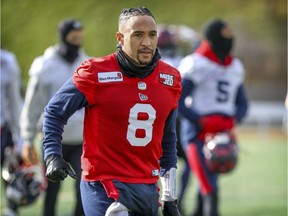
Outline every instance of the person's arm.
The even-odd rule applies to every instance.
[[[39,76],[32,75],[29,79],[23,107],[20,117],[21,136],[22,136],[24,142],[24,146],[33,146],[34,141],[36,134],[36,132],[37,124],[45,106],[48,102],[49,100],[48,89],[47,85],[42,82]]]
[[[174,109],[169,115],[165,123],[164,133],[162,141],[162,152],[163,150],[162,156],[159,161],[160,162],[160,166],[162,170],[169,170],[172,168],[176,168],[177,159],[176,140],[177,142],[176,129],[176,122],[178,111]]]
[[[7,90],[8,106],[7,106],[11,112],[11,116],[10,114],[11,120],[11,130],[13,137],[13,141],[17,148],[18,146],[16,145],[20,145],[20,132],[19,119],[21,111],[23,104],[23,99],[21,95],[21,87],[22,89],[21,81],[20,70],[17,62],[15,58],[14,62],[11,62],[10,70],[11,70],[12,77]]]
[[[178,105],[179,103],[179,115],[182,116],[187,119],[192,123],[197,125],[199,121],[199,117],[200,118],[198,114],[189,108],[186,107],[185,103],[185,99],[189,96],[191,96],[191,92],[193,91],[195,87],[194,83],[190,80],[186,79],[183,79],[182,82],[182,93]]]
[[[61,144],[63,129],[69,118],[72,115],[79,109],[85,107],[88,103],[83,93],[78,90],[73,83],[71,77],[59,90],[51,99],[47,105],[44,110],[43,121],[43,126],[42,130],[43,134],[43,142],[42,142],[44,150],[44,160],[46,160],[48,156],[52,155],[56,155],[60,156],[62,155],[61,148]]]
[[[242,121],[246,115],[248,110],[248,100],[246,92],[243,83],[239,88],[237,94],[235,104],[236,104],[236,108],[235,117],[236,121],[238,124],[242,122]]]
[[[163,215],[176,215],[174,216],[180,215],[178,209],[177,205],[176,186],[176,177],[177,159],[176,140],[177,142],[176,129],[176,121],[178,113],[178,110],[173,110],[170,114],[166,120],[162,142],[162,156],[159,161],[161,169],[160,172],[160,178],[162,186],[162,201],[164,201],[163,211]]]
[[[47,105],[44,110],[43,126],[42,130],[44,135],[43,140],[44,158],[47,167],[46,172],[46,177],[51,181],[55,182],[64,180],[68,175],[76,179],[76,175],[70,166],[62,157],[62,152],[61,143],[64,126],[67,122],[70,116],[78,110],[88,105],[88,103],[85,97],[74,85],[71,77],[59,90],[52,98]]]
[[[46,104],[48,103],[50,97],[49,93],[49,89],[48,85],[41,80],[41,76],[39,72],[39,74],[31,74],[29,79],[24,103],[23,108],[21,112],[20,119],[21,137],[23,138],[22,153],[22,157],[26,165],[38,164],[38,156],[34,147],[34,142],[36,134],[37,126],[40,117]]]

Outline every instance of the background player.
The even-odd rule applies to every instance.
[[[179,112],[181,115],[181,136],[182,140],[190,166],[198,181],[200,188],[200,194],[194,215],[215,216],[219,215],[218,210],[218,174],[209,170],[204,162],[203,147],[203,142],[207,134],[233,129],[236,123],[240,123],[247,113],[248,104],[244,86],[244,69],[240,60],[230,55],[234,40],[234,36],[230,27],[222,19],[216,19],[209,22],[206,26],[204,32],[204,40],[196,51],[182,60],[179,67],[183,79],[182,84],[183,89],[179,104]],[[192,98],[192,102],[188,106],[186,103],[188,97]]]
[[[45,107],[51,98],[58,90],[72,75],[74,71],[84,60],[89,58],[81,48],[83,41],[83,26],[78,20],[72,19],[65,19],[60,22],[58,27],[59,39],[59,43],[46,49],[43,55],[36,58],[33,62],[29,72],[30,77],[28,83],[24,105],[21,115],[21,132],[24,140],[23,153],[23,159],[27,165],[35,164],[38,160],[34,145],[38,123]],[[75,183],[75,189],[76,203],[74,211],[75,216],[84,215],[81,199],[80,190],[80,175],[81,171],[80,164],[80,159],[82,152],[82,135],[83,127],[84,109],[78,111],[70,118],[69,122],[66,126],[62,142],[62,152],[63,156],[72,166],[79,177]],[[56,208],[57,198],[60,188],[60,182],[48,182],[44,200],[43,215],[52,216],[56,214]]]
[[[20,72],[20,68],[16,56],[11,52],[5,49],[1,48],[1,80],[1,109],[0,107],[1,115],[0,119],[1,123],[1,170],[3,167],[3,163],[8,155],[4,153],[8,151],[14,150],[19,153],[21,146],[22,141],[21,140],[20,133],[19,118],[23,103],[23,99],[21,95],[22,84],[21,79]],[[7,199],[8,206],[5,210],[4,215],[17,215],[17,204],[12,200]],[[4,182],[6,189],[7,183],[8,182]]]

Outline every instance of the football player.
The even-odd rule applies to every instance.
[[[81,22],[75,19],[68,18],[60,21],[58,27],[59,41],[56,45],[48,47],[45,51],[43,55],[36,57],[31,66],[29,72],[29,80],[26,93],[24,105],[21,113],[20,120],[21,133],[23,137],[24,141],[22,152],[23,159],[26,165],[36,164],[38,159],[34,145],[39,120],[43,113],[44,108],[52,97],[58,90],[72,75],[75,69],[85,60],[89,58],[82,48],[84,36],[83,26]],[[81,174],[80,160],[82,152],[82,135],[83,127],[84,109],[78,111],[70,118],[69,122],[65,127],[65,132],[62,141],[62,152],[63,156],[72,166],[76,173]],[[43,204],[43,216],[52,216],[56,215],[57,199],[61,186],[60,182],[48,182]],[[76,203],[73,211],[75,216],[80,216],[84,214],[80,192],[80,177],[75,182],[75,190]]]
[[[85,61],[75,72],[73,76],[53,97],[45,108],[43,124],[44,139],[43,144],[47,169],[46,175],[50,181],[62,181],[69,175],[75,178],[75,174],[62,157],[61,146],[61,140],[63,129],[69,118],[76,110],[85,107],[84,134],[82,161],[82,169],[81,192],[85,215],[89,216],[118,215],[138,215],[158,215],[159,195],[157,184],[160,175],[162,183],[162,191],[163,211],[164,215],[179,215],[176,202],[176,135],[175,128],[178,102],[181,92],[181,78],[179,73],[176,69],[161,61],[157,49],[157,28],[155,19],[150,10],[144,7],[123,9],[119,18],[119,28],[116,36],[118,43],[118,50],[110,55]]]
[[[217,182],[219,173],[209,170],[205,161],[203,151],[203,143],[207,135],[233,129],[236,123],[240,123],[247,113],[248,104],[244,86],[244,70],[242,62],[237,58],[230,55],[234,40],[233,32],[226,22],[220,19],[216,19],[209,22],[205,27],[204,34],[205,39],[194,53],[187,56],[181,61],[179,68],[183,79],[182,84],[182,94],[179,103],[179,112],[181,116],[181,136],[182,140],[190,166],[197,179],[200,186],[200,193],[194,215],[218,216],[218,187]]]
[[[22,84],[19,64],[16,55],[10,51],[9,51],[1,47],[1,58],[0,62],[1,67],[0,74],[1,79],[0,80],[1,92],[0,90],[1,97],[0,110],[1,134],[0,132],[1,144],[1,171],[3,168],[3,164],[6,158],[11,156],[4,153],[12,149],[18,152],[21,150],[22,141],[21,138],[20,133],[19,118],[23,104],[23,99],[21,95]],[[12,200],[7,197],[7,204],[8,206],[5,210],[3,214],[6,215],[16,215],[18,210],[18,205]],[[8,183],[5,180],[4,184],[5,190]]]

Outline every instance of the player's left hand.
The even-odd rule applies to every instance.
[[[180,212],[179,212],[177,204],[177,200],[173,201],[164,201],[163,211],[162,209],[163,216],[181,216]]]

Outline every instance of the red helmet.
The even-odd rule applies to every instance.
[[[171,46],[171,45],[174,46],[176,45],[176,42],[175,37],[171,31],[167,28],[162,28],[164,29],[159,30],[158,35],[158,46],[160,49],[163,48]]]
[[[234,135],[230,132],[228,131],[224,131],[226,132],[221,132],[214,134],[210,134],[205,137],[205,140],[203,150],[205,158],[206,163],[209,169],[210,170],[217,173],[227,173],[232,171],[235,167],[237,163],[239,149]]]

